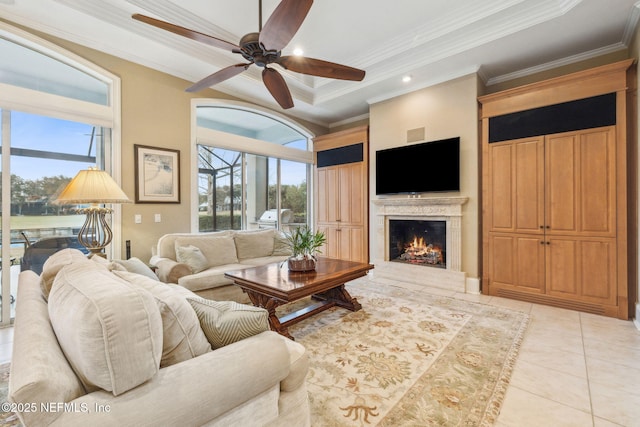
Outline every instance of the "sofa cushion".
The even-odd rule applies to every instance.
[[[274,242],[274,248],[271,256],[292,256],[292,251],[289,242],[286,235],[283,232],[279,231],[275,233]]]
[[[215,288],[232,284],[234,282],[224,276],[225,272],[243,269],[251,267],[249,264],[237,264],[231,264],[212,267],[198,273],[182,277],[178,280],[178,284],[194,292],[195,292],[205,289]]]
[[[159,279],[155,274],[149,267],[149,266],[139,259],[135,257],[132,257],[126,260],[114,260],[113,263],[125,267],[126,271],[146,276],[157,281]]]
[[[166,234],[160,237],[156,246],[154,255],[163,258],[176,259],[175,248],[175,240],[180,238],[209,237],[232,235],[236,232],[232,230],[227,230],[223,231],[198,233],[174,233]]]
[[[20,273],[19,279],[13,342],[13,355],[11,359],[8,401],[16,403],[26,409],[35,404],[39,409],[41,403],[54,402],[69,402],[85,394],[85,389],[66,359],[59,345],[49,320],[48,308],[40,287],[40,278],[34,271],[28,270]],[[38,411],[29,412],[23,411],[20,415],[25,426],[41,426],[50,425],[59,414],[49,411]]]
[[[41,282],[40,283],[42,292],[45,299],[48,299],[55,277],[62,268],[67,265],[78,262],[90,262],[86,255],[81,252],[80,250],[72,248],[66,248],[54,253],[44,262],[41,275]]]
[[[181,246],[176,243],[176,259],[178,263],[186,265],[190,267],[192,273],[198,273],[206,269],[209,263],[205,256],[199,248],[193,245],[189,245]]]
[[[267,256],[265,257],[253,258],[242,260],[240,261],[242,265],[249,266],[249,267],[254,266],[260,266],[272,263],[277,263],[285,261],[290,257],[288,256]]]
[[[262,257],[271,255],[274,249],[274,245],[275,229],[267,229],[269,230],[251,231],[245,231],[236,233],[234,237],[235,241],[237,256],[239,260]]]
[[[94,263],[76,263],[62,268],[55,278],[49,298],[48,310],[50,319],[61,348],[88,392],[102,389],[119,395],[149,380],[158,372],[162,353],[162,320],[155,299],[148,291],[130,284]]]
[[[265,309],[231,301],[215,301],[197,297],[187,298],[197,315],[202,329],[214,349],[230,344],[260,333],[269,330],[268,313]]]
[[[173,260],[164,258],[160,258],[160,260],[156,262],[155,266],[157,267],[156,273],[162,282],[171,283],[177,284],[179,279],[184,276],[193,274],[191,267],[188,265],[183,263],[179,263]]]
[[[208,267],[213,267],[228,264],[237,263],[238,261],[233,235],[213,236],[196,236],[186,238],[182,237],[175,240],[176,248],[180,246],[192,245],[198,247],[208,262]]]
[[[186,300],[186,296],[193,296],[190,292],[186,295],[180,291],[187,291],[179,286],[166,284],[135,273],[117,271],[113,273],[132,284],[140,287],[150,292],[156,300],[162,318],[163,332],[163,350],[160,368],[194,358],[209,351],[211,347],[199,324],[199,320],[191,306]]]

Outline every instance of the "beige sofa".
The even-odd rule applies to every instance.
[[[273,229],[261,230],[226,231],[205,233],[175,233],[163,235],[159,240],[149,263],[157,268],[158,277],[164,282],[178,284],[205,298],[215,300],[231,300],[248,304],[248,298],[241,289],[224,276],[225,272],[287,260],[291,253],[283,234]]]
[[[165,284],[151,278],[113,267],[113,263],[89,261],[75,249],[66,249],[49,258],[41,276],[26,270],[19,277],[12,360],[9,384],[9,398],[25,426],[59,425],[64,426],[156,426],[160,425],[201,426],[310,426],[308,399],[305,380],[309,364],[303,346],[267,330],[266,316],[261,308],[228,302],[223,303],[205,300],[178,286]]]

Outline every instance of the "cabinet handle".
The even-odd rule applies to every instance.
[[[545,225],[547,226],[544,228],[549,229],[551,228],[550,225]]]
[[[549,245],[552,243],[549,241],[547,241],[546,244]]]
[[[544,229],[544,226],[542,225],[539,226],[540,229]]]
[[[546,243],[544,241],[540,241],[540,244],[543,245]]]

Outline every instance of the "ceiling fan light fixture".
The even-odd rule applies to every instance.
[[[303,57],[301,49],[296,49],[293,56],[282,56],[281,52],[291,40],[305,19],[313,3],[313,0],[280,0],[278,5],[264,25],[262,25],[262,0],[259,4],[259,31],[246,34],[241,39],[239,45],[183,27],[139,14],[133,14],[131,18],[190,39],[211,45],[242,56],[248,62],[228,66],[202,79],[187,89],[188,92],[196,92],[222,82],[240,73],[253,65],[263,68],[263,82],[272,96],[284,110],[294,106],[291,94],[283,77],[275,69],[268,67],[274,63],[289,71],[320,77],[345,80],[360,81],[365,77],[365,71],[332,62]]]
[[[410,75],[406,75],[402,77],[402,82],[407,83],[408,83],[412,80],[412,76]]]
[[[304,50],[298,47],[293,50],[293,55],[296,56],[303,56],[304,54]]]

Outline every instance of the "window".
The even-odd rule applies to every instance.
[[[309,215],[309,190],[312,156],[309,146],[310,134],[289,121],[270,112],[256,110],[254,106],[241,108],[237,103],[230,106],[197,106],[196,111],[197,116],[196,143],[198,170],[198,209],[197,226],[199,232],[233,229],[249,229],[272,228],[287,230],[291,227],[308,224],[311,219]]]
[[[0,57],[7,60],[0,61],[0,92],[1,198],[0,202],[2,227],[1,242],[1,325],[9,324],[14,312],[18,273],[24,270],[40,271],[45,260],[56,249],[77,245],[74,241],[77,231],[84,221],[84,215],[77,215],[73,206],[59,206],[51,203],[66,184],[80,170],[94,165],[110,171],[115,178],[119,179],[119,165],[110,159],[119,158],[119,135],[112,130],[118,127],[115,107],[119,101],[119,79],[106,71],[52,44],[0,22]],[[119,256],[120,229],[114,226],[113,256]],[[120,210],[116,208],[112,220],[117,224]]]

